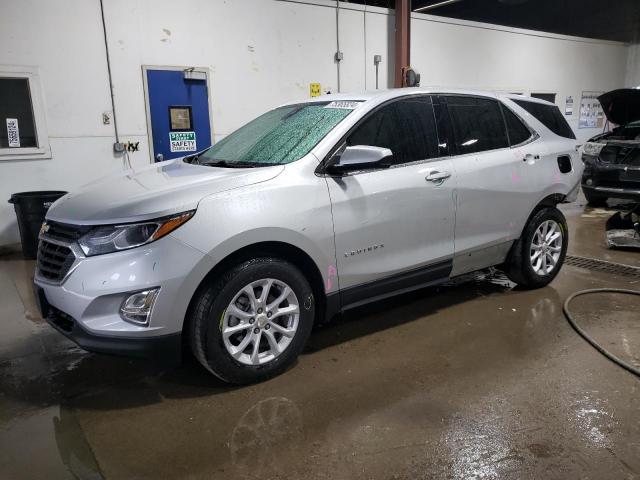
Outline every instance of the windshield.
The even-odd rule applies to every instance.
[[[311,104],[307,103],[277,108],[262,115],[229,135],[201,154],[197,163],[229,167],[238,166],[255,166],[285,164],[298,160],[308,153],[318,142],[357,106],[358,102],[324,102]]]

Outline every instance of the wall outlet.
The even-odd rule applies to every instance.
[[[103,125],[110,125],[111,123],[112,116],[112,112],[108,111],[102,113],[102,121]]]

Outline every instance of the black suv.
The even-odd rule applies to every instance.
[[[604,94],[598,98],[609,122],[619,126],[610,131],[594,136],[585,144],[582,158],[585,166],[582,179],[582,188],[588,203],[594,206],[605,205],[607,199],[612,197],[640,200],[640,89],[617,89]]]

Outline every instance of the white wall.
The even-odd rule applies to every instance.
[[[640,87],[640,44],[633,44],[628,47],[627,68],[626,75],[625,86],[634,88],[636,87]]]
[[[119,167],[119,161],[111,156],[112,127],[101,125],[101,112],[110,110],[106,65],[103,59],[103,38],[97,20],[87,20],[99,18],[98,2],[79,0],[2,0],[0,20],[0,65],[38,66],[40,75],[50,144],[53,158],[48,160],[0,161],[0,245],[19,241],[13,208],[7,201],[11,193],[26,190],[51,189],[70,189],[87,180]]]
[[[412,45],[411,56],[412,66],[421,73],[422,85],[440,85],[528,93],[535,92],[556,93],[556,102],[564,113],[564,103],[567,96],[572,96],[574,100],[573,115],[566,118],[575,131],[580,143],[592,136],[600,129],[578,129],[579,104],[582,91],[606,91],[622,87],[624,83],[627,58],[627,48],[618,42],[609,42],[554,35],[542,35],[537,32],[495,26],[488,28],[486,24],[459,21],[414,13],[412,24]]]
[[[118,123],[122,141],[141,141],[141,151],[130,154],[134,166],[150,162],[141,65],[209,67],[214,137],[218,140],[264,110],[279,104],[309,97],[309,82],[320,82],[324,91],[336,92],[336,13],[334,0],[283,1],[269,0],[104,0],[108,40],[110,50]],[[54,189],[70,190],[87,181],[123,167],[123,160],[112,153],[113,125],[102,125],[101,113],[111,110],[99,0],[1,0],[0,29],[0,65],[32,65],[39,66],[52,154],[51,160],[0,161],[0,246],[19,241],[12,205],[5,203],[11,193],[23,190]],[[637,45],[634,57],[624,44],[572,38],[414,14],[412,22],[412,64],[422,75],[422,85],[428,84],[519,91],[554,91],[562,109],[565,95],[572,95],[576,103],[571,123],[575,126],[581,90],[607,90],[619,87],[638,77]],[[344,3],[339,20],[342,91],[353,91],[375,88],[374,54],[382,55],[379,76],[380,89],[393,85],[394,11]],[[583,140],[594,134],[594,130],[576,130]],[[628,63],[636,73],[627,74]]]

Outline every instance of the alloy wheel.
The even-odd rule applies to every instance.
[[[253,281],[237,292],[222,315],[220,326],[225,347],[230,355],[239,362],[246,365],[260,365],[272,361],[284,352],[294,338],[299,323],[300,305],[293,289],[284,282],[270,278]]]
[[[535,273],[542,276],[550,274],[556,267],[559,261],[562,250],[563,236],[561,228],[558,223],[553,220],[546,220],[537,228],[532,239],[530,250],[530,259],[531,265]]]

